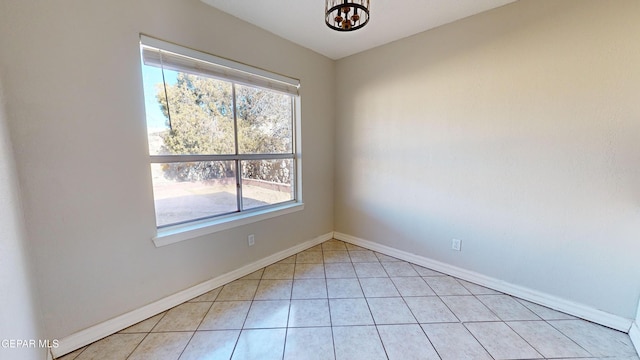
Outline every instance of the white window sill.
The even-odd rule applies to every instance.
[[[164,246],[186,240],[221,231],[248,224],[279,216],[303,210],[304,208],[304,203],[296,202],[268,208],[234,214],[218,218],[206,220],[159,229],[153,240],[156,247]]]

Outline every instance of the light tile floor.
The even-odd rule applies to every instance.
[[[593,359],[640,360],[627,335],[499,292],[337,240],[330,240],[237,280],[60,358],[65,360],[110,359],[150,359],[154,360],[217,359],[350,359],[426,359],[460,360],[469,359]]]

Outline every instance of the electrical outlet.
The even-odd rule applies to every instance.
[[[452,239],[451,246],[452,250],[459,251],[461,251],[461,243],[462,241],[458,239]]]
[[[248,236],[248,245],[251,246],[255,245],[255,238],[254,234],[252,234]]]

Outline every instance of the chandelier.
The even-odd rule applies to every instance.
[[[370,0],[326,0],[325,15],[325,23],[331,28],[338,31],[351,31],[359,29],[365,26],[369,20],[369,16]]]

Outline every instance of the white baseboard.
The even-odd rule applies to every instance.
[[[640,320],[636,320],[631,327],[630,332],[629,330],[629,335],[635,347],[637,353],[640,354],[640,324],[637,322]]]
[[[139,322],[163,312],[189,300],[221,286],[295,254],[333,238],[333,231],[295,246],[271,255],[252,263],[164,298],[155,302],[83,330],[61,339],[58,348],[52,349],[54,357],[59,357],[126,328]]]
[[[373,250],[377,252],[432,269],[439,272],[465,280],[529,301],[611,328],[628,333],[631,326],[632,320],[608,313],[585,305],[560,298],[541,292],[516,285],[448,264],[379,244],[374,242],[338,232],[334,232],[334,238]]]
[[[506,282],[471,271],[366,240],[338,232],[330,232],[237,269],[137,309],[60,339],[59,347],[51,349],[47,354],[47,360],[64,355],[178,305],[276,262],[328,240],[335,238],[422,266],[514,296],[581,318],[624,332],[628,332],[638,353],[640,353],[640,326],[631,320],[601,311],[587,306]]]

